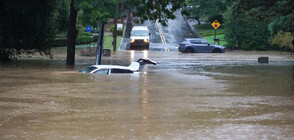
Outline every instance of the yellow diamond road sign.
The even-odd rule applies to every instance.
[[[214,26],[212,27],[216,29],[219,28],[221,24],[216,20],[210,25]]]

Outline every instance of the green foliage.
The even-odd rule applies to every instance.
[[[93,36],[79,36],[76,41],[76,45],[85,44],[89,44],[93,42],[97,42],[98,40],[98,35],[94,35],[96,36],[91,37]],[[58,47],[67,46],[67,38],[57,38],[53,40],[50,45],[52,46],[50,47]]]
[[[55,5],[55,9],[53,13],[54,14],[54,18],[56,27],[57,33],[59,33],[59,34],[67,31],[68,22],[69,18],[68,19],[69,15],[69,4],[70,6],[69,0],[59,0],[57,4]]]
[[[93,42],[97,42],[99,37],[99,35],[93,35]]]
[[[270,39],[270,43],[273,45],[278,45],[280,48],[285,49],[294,49],[293,46],[292,42],[294,39],[294,35],[293,35],[289,32],[287,32],[279,31],[275,36]]]
[[[269,25],[265,22],[257,21],[253,20],[250,16],[243,14],[238,16],[238,18],[235,18],[231,12],[233,12],[229,10],[226,14],[225,19],[226,17],[225,30],[225,40],[228,42],[227,47],[231,49],[238,48],[236,49],[251,50],[264,50],[269,49],[269,47],[268,40],[270,36],[270,32],[268,30],[267,25]]]
[[[86,32],[82,32],[78,35],[81,36],[92,36],[92,33]]]
[[[131,6],[129,7],[133,7],[133,16],[136,17],[140,17],[139,21],[142,23],[146,20],[151,20],[153,21],[158,20],[162,25],[167,26],[167,23],[168,19],[174,19],[176,18],[174,14],[173,14],[176,10],[181,8],[185,6],[185,0],[171,0],[167,1],[165,0],[161,0],[154,2],[154,0],[130,0],[129,3]],[[185,9],[184,11],[183,9],[182,14],[186,13]]]
[[[110,18],[114,17],[118,17],[121,15],[117,12],[116,5],[117,3],[118,5],[119,0],[94,0],[96,1],[90,0],[75,0],[75,7],[80,10],[79,19],[82,25],[90,25],[94,27],[97,27],[97,23],[101,20],[106,23],[109,19]]]
[[[215,21],[216,20],[221,24],[223,24],[224,23],[223,18],[223,16],[219,14],[211,16],[208,18],[208,23],[211,23]]]
[[[207,36],[211,36],[215,34],[215,29],[209,24],[204,24],[200,25],[196,25],[194,26],[197,31],[202,37]],[[216,32],[217,36],[219,34],[224,34],[224,29],[218,28]]]
[[[269,29],[273,35],[274,34],[275,34],[279,32],[280,31],[290,32],[294,32],[294,24],[293,24],[294,22],[293,22],[288,25],[287,23],[292,20],[290,19],[292,18],[291,15],[288,15],[284,16],[278,17],[272,21],[269,25]]]
[[[191,16],[199,19],[200,17],[204,19],[208,20],[208,22],[213,22],[216,19],[218,19],[221,24],[223,23],[222,18],[222,14],[226,11],[227,7],[227,6],[231,3],[226,0],[187,0],[188,6],[186,9],[190,12]],[[213,21],[211,21],[212,19]]]
[[[83,44],[88,44],[92,42],[93,40],[91,36],[80,36],[82,37],[78,37],[76,41],[76,45]]]
[[[23,53],[30,55],[37,53],[43,54],[47,55],[51,57],[50,48],[50,42],[54,37],[56,32],[54,25],[55,25],[53,16],[54,6],[57,2],[55,0],[45,1],[32,0],[28,1],[18,0],[11,1],[0,1],[0,11],[1,15],[0,22],[0,61],[10,59],[18,56]]]
[[[104,39],[103,44],[103,48],[106,49],[111,49],[112,52],[113,50],[113,44],[112,46],[113,39],[112,35],[105,35],[103,41]],[[117,44],[120,44],[122,37],[121,36],[117,36]],[[116,46],[119,47],[119,45]]]
[[[54,39],[51,43],[51,47],[60,47],[68,45],[67,44],[67,39],[65,38],[58,38]]]
[[[294,32],[294,1],[292,0],[257,0],[259,1],[253,0],[240,0],[234,5],[233,9],[234,17],[238,17],[239,14],[248,14],[253,20],[267,22],[269,23],[269,28],[272,34],[276,34],[277,32],[281,30],[285,32]]]
[[[227,45],[227,43],[224,39],[224,34],[219,34],[215,36],[217,37],[215,38],[219,38],[220,40],[220,45],[225,46]],[[201,38],[205,39],[211,43],[214,43],[214,35],[210,35],[212,36],[207,36]],[[216,42],[215,44],[217,44]]]
[[[117,34],[118,36],[122,36],[123,34],[123,29],[119,29],[118,31],[117,29]],[[112,33],[113,35],[114,33],[115,27],[113,26],[112,25],[110,29]]]

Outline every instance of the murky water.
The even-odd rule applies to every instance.
[[[53,61],[42,57],[24,58],[22,61],[0,64],[0,139],[294,139],[294,78],[293,59],[287,54],[283,54],[267,52],[228,52],[224,54],[183,54],[176,52],[121,51],[104,58],[102,63],[127,65],[141,57],[148,57],[159,62],[159,66],[148,66],[145,71],[137,75],[132,74],[118,75],[102,75],[84,74],[76,72],[83,67],[94,63],[94,57],[76,57],[76,65],[74,69],[65,67],[65,50],[58,50]],[[270,56],[270,64],[258,64],[256,59],[260,56]]]

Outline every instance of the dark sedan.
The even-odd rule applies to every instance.
[[[206,40],[205,39],[197,38],[190,38],[186,39],[178,44],[180,45],[178,49],[180,52],[187,53],[220,53],[225,53],[225,47],[223,46],[212,44]]]

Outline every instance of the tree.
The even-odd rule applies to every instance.
[[[158,20],[162,25],[167,26],[167,23],[168,19],[174,19],[176,18],[174,14],[173,13],[177,10],[186,6],[185,0],[168,0],[170,1],[161,0],[154,2],[154,0],[130,0],[129,5],[130,3],[130,7],[133,7],[132,12],[134,17],[140,17],[139,21],[142,23],[146,20],[150,20],[154,21]],[[185,14],[188,13],[184,10],[182,10],[182,14]]]
[[[116,51],[117,35],[117,18],[119,17],[118,10],[118,4],[116,4],[116,10],[113,18],[114,20],[114,25],[113,40],[112,44],[113,46],[113,51]]]
[[[57,33],[61,34],[62,33],[66,32],[67,30],[68,25],[70,4],[70,0],[59,0],[59,1],[55,6],[54,15],[54,19],[52,20],[56,20],[56,27]]]
[[[275,36],[270,39],[270,43],[273,45],[277,45],[282,49],[289,49],[291,50],[291,54],[292,56],[293,49],[294,49],[292,41],[294,41],[294,35],[293,35],[289,32],[287,32],[279,31]]]
[[[133,7],[133,16],[141,17],[140,20],[142,22],[145,20],[157,20],[165,26],[168,20],[169,19],[175,19],[175,15],[173,13],[178,9],[179,9],[185,5],[185,0],[181,0],[161,1],[154,2],[153,0],[129,0],[127,3],[129,7]],[[74,5],[74,7],[71,6],[70,15],[74,14],[79,10],[83,10],[83,23],[93,25],[93,24],[97,25],[98,21],[107,22],[109,18],[111,18],[114,11],[116,11],[116,5],[120,0],[94,0],[96,1],[90,0],[71,0]],[[74,61],[75,39],[77,32],[72,32],[74,33],[68,35],[68,50],[70,49],[72,51],[68,51],[67,57],[67,65],[74,65]],[[69,21],[69,25],[73,25],[76,24],[76,20],[70,19]],[[72,30],[73,31],[77,30],[71,26],[70,26],[68,31]],[[184,9],[183,13],[186,11]]]
[[[118,0],[106,0],[108,1],[102,0],[94,0],[96,1],[90,0],[71,0],[70,12],[70,16],[68,32],[68,36],[67,57],[66,64],[69,65],[74,65],[75,57],[75,45],[77,33],[78,33],[76,29],[77,12],[80,10],[82,11],[81,22],[85,25],[89,25],[96,26],[99,21],[106,23],[111,16],[113,11],[116,11],[113,9],[117,8],[115,6]]]
[[[252,19],[256,20],[257,21],[264,21],[269,22],[269,29],[273,35],[280,31],[290,32],[294,32],[294,10],[293,12],[294,6],[294,1],[292,0],[257,0],[259,1],[253,0],[239,0],[233,8],[234,13],[235,17],[245,12],[252,17]]]
[[[269,44],[268,41],[270,34],[267,27],[268,23],[267,22],[257,21],[253,19],[247,14],[239,14],[238,17],[235,17],[233,12],[234,11],[229,9],[225,15],[225,18],[226,22],[224,23],[225,29],[225,39],[227,42],[227,47],[232,49],[237,48],[235,49],[252,50],[264,50],[268,49]]]
[[[211,17],[218,17],[217,21],[218,20],[222,25],[222,17],[223,13],[227,10],[227,5],[230,3],[223,0],[216,0],[218,1],[212,0],[187,0],[188,5],[187,9],[190,13],[192,17],[196,18],[197,21],[198,19],[198,23],[200,23],[199,19],[202,18],[203,18],[210,21],[208,22],[212,22],[216,19]]]
[[[45,1],[32,0],[28,1],[18,0],[13,0],[9,1],[0,1],[0,11],[1,15],[0,22],[0,61],[11,60],[9,59],[15,58],[23,53],[30,55],[37,53],[43,54],[47,55],[51,57],[50,45],[50,41],[54,38],[56,29],[55,31],[53,16],[54,6],[57,2],[55,0]]]
[[[68,29],[67,44],[67,54],[66,65],[74,65],[75,61],[75,47],[77,34],[78,32],[76,28],[77,12],[78,12],[76,8],[74,6],[75,0],[71,0],[70,7],[70,13]]]
[[[279,31],[289,32],[293,32],[294,28],[294,10],[294,1],[292,0],[239,0],[232,3],[234,4],[230,7],[226,16],[225,33],[225,37],[228,42],[229,47],[237,46],[238,48],[245,49],[249,49],[266,50],[273,49],[274,46],[269,44],[268,41],[270,37],[275,35]],[[243,44],[244,40],[250,40],[250,42],[244,42]]]

